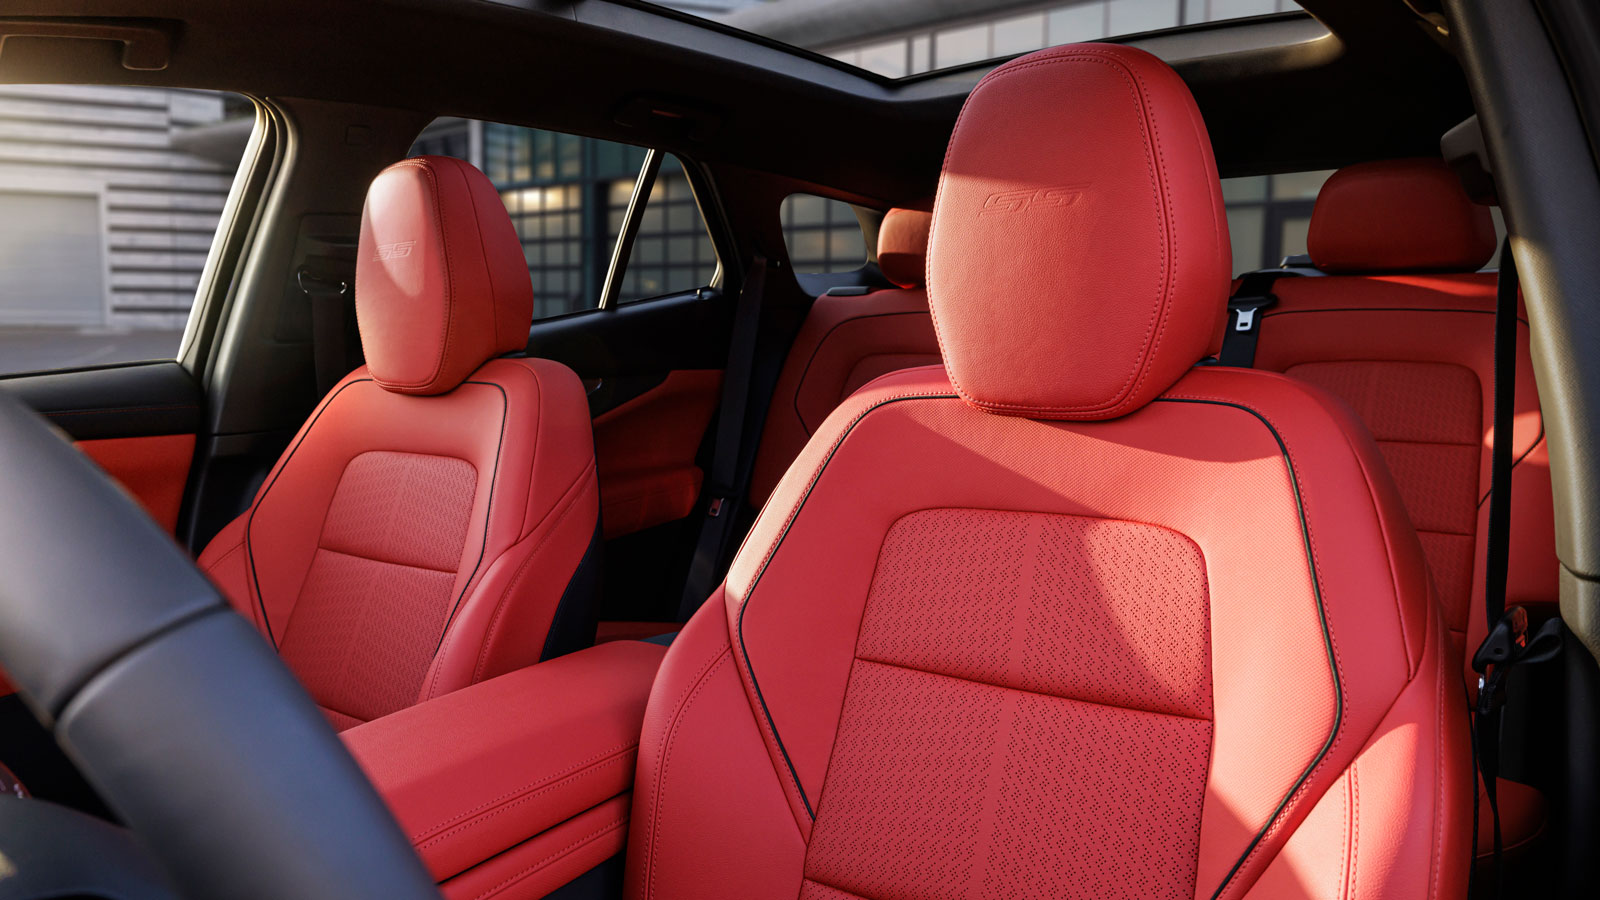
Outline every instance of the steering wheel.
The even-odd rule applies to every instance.
[[[305,691],[247,622],[233,612],[183,551],[109,479],[33,412],[0,391],[0,663],[36,717],[164,869],[182,897],[434,899],[439,892],[384,803]],[[0,893],[8,896],[28,879],[11,880],[0,865]],[[0,817],[29,802],[13,801],[0,810]],[[84,840],[82,853],[105,843]]]

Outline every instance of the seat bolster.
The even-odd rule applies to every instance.
[[[247,618],[260,630],[262,626],[259,612],[250,595],[248,567],[244,549],[246,515],[240,515],[222,529],[206,546],[197,561],[197,565],[223,594],[236,611]]]
[[[1466,732],[1465,712],[1441,617],[1436,612],[1429,617],[1426,646],[1419,669],[1357,755],[1301,823],[1249,891],[1247,897],[1308,898],[1457,897],[1466,895],[1468,869],[1459,863],[1470,854],[1473,793],[1465,789],[1475,777],[1467,742],[1459,737]]]
[[[559,363],[538,359],[498,359],[485,364],[467,380],[497,385],[506,393],[507,413],[500,453],[502,463],[497,470],[481,567],[466,587],[442,639],[419,698],[426,699],[540,661],[559,605],[564,601],[589,606],[595,597],[569,596],[567,589],[597,534],[599,495],[586,399],[581,382],[572,371]]]
[[[684,897],[688,885],[702,900],[793,900],[799,890],[806,849],[736,668],[724,612],[725,602],[720,588],[701,608],[673,642],[651,692],[640,741],[623,897],[638,900]]]

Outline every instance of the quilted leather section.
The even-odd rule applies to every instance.
[[[880,554],[805,868],[812,896],[829,896],[825,887],[873,898],[1008,898],[1021,896],[1188,897],[1193,895],[1203,797],[1212,741],[1208,587],[1199,547],[1177,532],[1149,525],[1076,516],[935,508],[906,515],[889,530]]]
[[[414,703],[448,617],[467,535],[477,477],[474,467],[464,460],[421,454],[374,450],[357,456],[349,462],[335,491],[311,567],[280,644],[281,655],[322,706],[342,715],[335,721],[370,720]]]
[[[1324,388],[1349,403],[1372,431],[1420,537],[1441,601],[1447,609],[1462,609],[1470,602],[1478,505],[1479,469],[1483,439],[1481,416],[1483,397],[1478,377],[1471,369],[1453,364],[1391,361],[1314,362],[1290,367],[1285,373]]]

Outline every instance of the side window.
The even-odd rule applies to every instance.
[[[804,274],[820,274],[849,271],[861,268],[867,262],[868,253],[862,229],[853,207],[844,202],[807,194],[796,193],[786,198],[779,208],[784,236],[794,272]]]
[[[1303,172],[1223,179],[1222,184],[1233,254],[1233,267],[1236,274],[1260,269],[1277,267],[1284,258],[1307,253],[1306,241],[1312,211],[1318,192],[1333,170],[1316,170]]]
[[[60,85],[0,85],[0,374],[171,358],[176,354],[225,201],[253,125],[253,105],[245,97],[215,92],[158,88]]]
[[[535,318],[545,318],[597,308],[638,179],[649,151],[642,147],[519,126],[448,117],[432,122],[416,140],[411,153],[445,155],[464,159],[481,169],[497,187],[521,239],[533,286]],[[667,154],[641,212],[641,222],[630,253],[619,274],[618,303],[695,290],[711,283],[718,264],[714,246],[680,160]]]

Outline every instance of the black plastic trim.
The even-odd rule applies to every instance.
[[[172,360],[166,360],[17,375],[0,378],[0,389],[12,394],[76,440],[197,433],[202,417],[200,387],[187,368]]]
[[[598,621],[598,609],[601,591],[603,548],[603,534],[600,518],[597,514],[593,536],[558,601],[540,656],[541,662],[591,646],[594,642]]]

